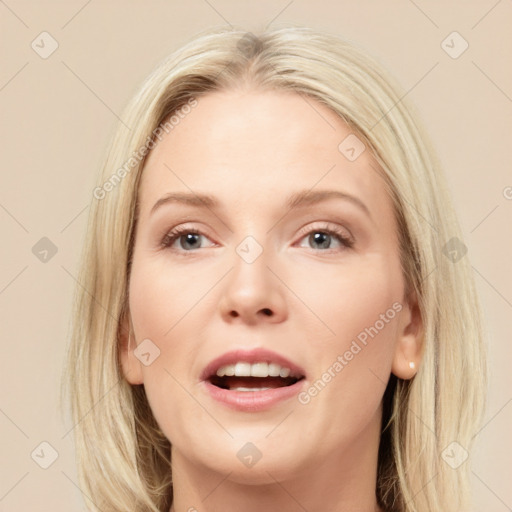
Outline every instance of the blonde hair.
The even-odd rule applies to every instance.
[[[453,469],[444,459],[443,452],[453,441],[469,451],[483,412],[486,371],[479,308],[468,258],[463,253],[462,238],[440,167],[425,133],[421,131],[403,92],[375,60],[338,37],[303,27],[286,27],[265,32],[258,37],[239,29],[215,29],[193,39],[154,70],[121,116],[128,127],[119,125],[93,197],[75,297],[71,341],[65,375],[70,398],[81,490],[102,512],[134,510],[167,512],[172,500],[170,445],[155,422],[142,386],[130,386],[122,375],[119,356],[119,338],[123,319],[128,315],[128,288],[137,212],[137,191],[147,152],[160,136],[159,128],[172,129],[171,116],[209,92],[247,85],[255,88],[290,91],[321,102],[340,116],[373,154],[394,203],[399,234],[403,270],[408,292],[416,292],[424,325],[423,358],[418,374],[409,382],[391,376],[384,398],[383,430],[380,443],[377,486],[378,503],[387,511],[409,512],[450,511],[466,509],[469,495],[469,462]]]

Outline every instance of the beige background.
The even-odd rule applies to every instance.
[[[1,441],[0,511],[83,511],[74,465],[70,423],[61,420],[58,410],[58,386],[69,325],[70,304],[77,271],[77,261],[96,174],[118,116],[140,82],[161,59],[191,36],[209,27],[231,23],[253,32],[269,24],[300,23],[340,34],[366,49],[383,62],[399,80],[420,111],[445,166],[466,239],[488,324],[491,377],[486,425],[479,434],[473,462],[473,483],[477,511],[502,512],[512,509],[512,390],[510,373],[512,294],[511,260],[512,175],[510,171],[512,114],[512,3],[508,1],[360,1],[294,0],[239,2],[233,0],[151,1],[38,1],[0,0],[0,92],[2,156],[0,199],[1,261],[0,273],[1,367],[0,437]],[[458,31],[470,46],[461,56],[453,60],[440,45],[451,32]],[[33,40],[43,52],[40,33],[47,30],[60,46],[47,60],[30,47]],[[43,263],[31,250],[42,237],[48,237],[59,251]],[[58,458],[46,471],[37,464],[52,462],[49,447],[37,447],[45,440],[58,452]],[[50,39],[45,40],[44,49],[50,49]]]

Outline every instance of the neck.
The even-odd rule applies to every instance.
[[[377,472],[377,459],[380,436],[380,417],[349,446],[332,452],[327,458],[312,461],[303,468],[292,471],[268,469],[265,480],[257,484],[249,484],[238,481],[234,473],[222,474],[203,465],[195,464],[189,460],[176,448],[172,448],[174,501],[170,512],[238,512],[242,510],[249,512],[294,510],[346,512],[382,512],[377,503],[375,492]]]

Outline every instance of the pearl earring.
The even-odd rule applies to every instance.
[[[409,366],[411,369],[415,369],[415,363],[412,361],[409,362]]]

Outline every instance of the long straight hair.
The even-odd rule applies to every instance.
[[[407,103],[402,90],[375,60],[341,38],[304,27],[289,26],[255,35],[239,29],[215,29],[191,40],[154,70],[126,108],[112,143],[93,195],[75,297],[70,347],[65,374],[65,386],[71,406],[81,489],[93,505],[105,512],[147,511],[167,512],[172,500],[170,445],[153,417],[142,386],[130,386],[122,376],[119,355],[119,336],[123,318],[128,314],[128,289],[137,213],[137,192],[147,153],[179,120],[177,113],[194,107],[204,94],[246,86],[259,90],[286,90],[320,102],[337,114],[361,138],[377,162],[394,207],[399,234],[402,268],[408,292],[417,295],[424,327],[423,358],[417,375],[409,382],[392,376],[384,397],[383,429],[380,443],[376,495],[383,510],[405,512],[457,511],[469,505],[469,460],[458,466],[446,462],[445,449],[469,452],[482,415],[486,382],[486,366],[479,307],[471,269],[440,165],[412,106]]]

